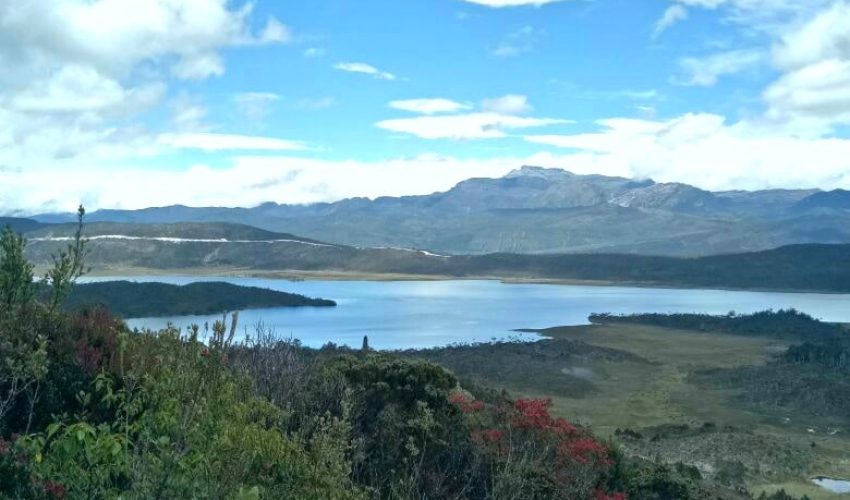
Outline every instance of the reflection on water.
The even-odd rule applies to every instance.
[[[125,279],[183,284],[194,281],[225,281],[240,285],[262,287],[336,300],[337,308],[284,308],[248,310],[240,313],[240,324],[249,330],[260,321],[272,328],[278,336],[300,338],[305,345],[317,347],[329,341],[359,348],[364,335],[368,335],[371,346],[382,349],[421,348],[461,342],[478,342],[511,337],[536,338],[529,334],[516,334],[513,329],[586,324],[588,315],[594,312],[628,313],[647,312],[693,312],[724,314],[732,310],[742,313],[793,307],[827,321],[850,321],[850,295],[640,288],[558,285],[506,284],[495,281],[415,281],[393,282],[339,281],[290,281],[252,278],[158,277],[96,278],[96,280]],[[182,327],[194,323],[212,322],[221,316],[187,316],[179,317],[134,319],[128,322],[134,327],[161,328],[169,322]]]
[[[850,481],[846,480],[842,480],[824,477],[818,477],[813,479],[814,483],[830,491],[837,493],[850,493]]]

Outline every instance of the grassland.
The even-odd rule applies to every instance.
[[[474,382],[528,396],[552,398],[554,411],[577,422],[591,424],[596,431],[616,439],[629,454],[695,465],[706,476],[726,485],[744,484],[757,494],[782,489],[799,496],[805,494],[814,499],[842,498],[807,482],[812,475],[850,478],[850,417],[841,429],[828,429],[812,422],[806,415],[766,410],[742,404],[735,390],[713,388],[696,382],[692,374],[701,370],[763,365],[789,346],[788,340],[745,337],[724,334],[667,329],[654,326],[611,324],[546,329],[539,332],[551,339],[537,343],[455,347],[406,354],[443,363],[461,376]],[[617,430],[629,429],[641,438],[631,438]]]

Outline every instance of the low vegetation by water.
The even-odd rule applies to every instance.
[[[101,305],[109,309],[112,313],[125,318],[135,318],[153,316],[171,316],[213,314],[246,309],[280,307],[331,307],[337,305],[331,300],[314,298],[257,287],[246,287],[223,282],[199,282],[182,285],[159,283],[120,281],[109,281],[92,283],[78,284],[70,294],[65,304],[66,308],[73,310],[92,305]]]
[[[727,333],[736,335],[820,341],[845,337],[848,333],[844,326],[818,321],[809,315],[792,309],[775,311],[770,310],[747,314],[737,314],[733,311],[725,315],[689,314],[649,314],[645,313],[628,315],[592,314],[589,318],[592,323],[617,323],[649,325],[686,330]]]
[[[404,353],[409,356],[450,366],[462,379],[528,396],[552,395],[554,411],[573,421],[591,423],[600,434],[613,437],[627,457],[650,457],[720,488],[746,488],[757,495],[782,491],[812,498],[832,498],[831,493],[809,482],[811,476],[824,473],[844,478],[850,471],[850,425],[845,375],[819,362],[804,362],[792,359],[806,346],[818,346],[826,351],[835,333],[843,334],[843,327],[819,322],[795,311],[768,311],[751,315],[638,315],[597,322],[593,325],[536,330],[550,339],[533,344],[504,344],[452,347]]]

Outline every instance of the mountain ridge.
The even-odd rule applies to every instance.
[[[463,181],[448,190],[427,195],[349,199],[304,205],[291,205],[267,202],[251,208],[169,206],[132,210],[99,210],[90,214],[89,221],[153,223],[199,222],[226,222],[244,224],[270,231],[298,234],[315,240],[362,247],[384,246],[427,249],[448,254],[612,252],[688,256],[763,250],[791,244],[850,242],[850,192],[813,190],[709,191],[681,183],[660,183],[647,179],[575,174],[566,170],[524,166],[500,178],[474,178]],[[39,222],[56,222],[65,217],[59,213],[33,217]]]

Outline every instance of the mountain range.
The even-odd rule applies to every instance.
[[[267,230],[297,234],[303,237],[357,247],[397,247],[421,249],[448,254],[481,254],[499,252],[538,254],[553,253],[621,253],[676,256],[698,256],[764,250],[796,243],[850,243],[850,191],[782,190],[709,192],[690,185],[595,175],[578,175],[564,170],[525,166],[501,178],[475,178],[464,181],[445,192],[416,196],[345,199],[339,202],[298,205],[267,203],[251,208],[169,206],[136,210],[98,210],[86,216],[88,221],[135,223],[224,222],[243,224]],[[39,223],[71,221],[71,214],[42,214],[30,218]]]

